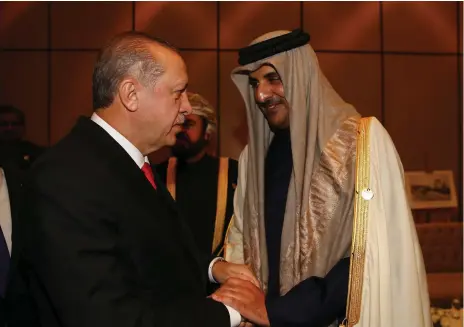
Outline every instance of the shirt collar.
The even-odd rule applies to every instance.
[[[134,145],[115,129],[100,117],[94,112],[91,117],[91,120],[101,127],[127,152],[137,165],[141,168],[145,162],[149,163],[148,158],[141,153]]]

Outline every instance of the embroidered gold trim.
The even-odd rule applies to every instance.
[[[369,201],[362,197],[363,190],[369,190],[370,174],[370,154],[369,137],[371,118],[363,118],[361,120],[358,132],[356,164],[356,178],[354,212],[353,231],[348,291],[346,317],[341,326],[351,327],[358,323],[360,319],[362,299],[363,278],[364,270],[366,247],[367,224]]]
[[[218,180],[217,201],[216,212],[216,216],[214,234],[212,246],[212,253],[214,253],[215,249],[219,246],[221,242],[224,229],[225,218],[226,212],[227,199],[228,183],[228,171],[229,159],[224,157],[220,157]]]
[[[320,157],[319,164],[313,171],[311,178],[308,203],[306,211],[301,215],[297,212],[302,208],[296,208],[299,234],[294,243],[289,245],[281,255],[280,273],[281,283],[281,294],[286,294],[298,281],[313,275],[323,274],[350,250],[351,236],[346,234],[342,236],[334,243],[335,233],[338,229],[337,224],[345,225],[345,220],[349,219],[348,224],[352,226],[353,213],[342,210],[346,200],[345,190],[353,189],[354,180],[351,172],[354,170],[358,130],[360,122],[360,117],[356,116],[346,119],[328,141]],[[328,253],[323,255],[325,247],[332,247],[338,255]],[[350,201],[354,201],[354,196],[350,195]],[[327,256],[326,260],[320,260],[321,254],[323,258]],[[349,180],[351,185],[347,185]]]
[[[224,242],[221,249],[217,252],[220,254],[223,250],[223,257],[226,258],[227,258],[227,248],[233,244],[229,242],[229,238],[230,230],[234,221],[235,217],[235,215],[232,215],[225,233]]]
[[[166,182],[168,191],[169,191],[171,195],[174,200],[176,199],[176,174],[177,162],[177,158],[173,157],[170,157],[168,163],[167,176],[167,180]]]

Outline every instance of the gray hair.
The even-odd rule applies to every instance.
[[[155,43],[178,52],[172,45],[161,39],[149,36],[143,33],[137,32],[126,32],[116,36],[101,50],[94,68],[92,81],[93,101],[93,109],[106,108],[110,106],[113,102],[119,85],[123,78],[130,76],[135,77],[144,87],[154,86],[158,80],[165,72],[164,67],[158,63],[151,53],[148,47],[149,43]]]

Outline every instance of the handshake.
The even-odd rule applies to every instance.
[[[220,302],[238,311],[245,320],[240,325],[240,327],[248,327],[254,324],[260,326],[270,326],[265,303],[265,297],[264,293],[261,289],[258,281],[251,270],[246,265],[230,263],[225,261],[216,261],[212,268],[212,273],[216,281],[222,286],[210,296],[214,300]]]

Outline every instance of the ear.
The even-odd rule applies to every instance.
[[[137,83],[134,79],[130,78],[126,78],[120,83],[119,88],[119,97],[121,102],[128,111],[135,112],[138,108],[138,100],[137,87]]]

